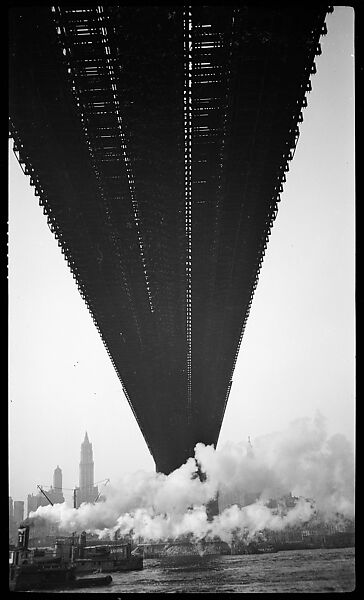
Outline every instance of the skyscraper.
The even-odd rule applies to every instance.
[[[76,491],[76,506],[79,507],[84,502],[94,502],[98,495],[98,488],[94,484],[94,468],[92,444],[89,441],[87,432],[86,431],[84,440],[81,445],[81,456],[79,468],[79,487]]]
[[[62,491],[62,471],[59,466],[58,464],[55,470],[54,469],[53,482],[53,488],[56,490],[58,490]]]
[[[24,501],[14,501],[14,519],[17,525],[19,525],[24,519]]]
[[[54,504],[59,503],[63,503],[64,501],[63,493],[62,488],[62,471],[58,465],[54,471],[53,478],[53,489],[52,487],[50,491],[52,497],[50,498]]]

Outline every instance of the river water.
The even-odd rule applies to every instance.
[[[237,593],[268,592],[272,593],[331,592],[347,592],[355,589],[355,581],[354,548],[343,548],[339,549],[320,549],[285,551],[264,555],[171,557],[160,559],[144,559],[144,570],[112,574],[113,582],[108,586],[97,588],[78,589],[77,593],[111,593],[115,594],[132,593],[223,593],[232,592]]]

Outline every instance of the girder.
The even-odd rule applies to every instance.
[[[131,7],[114,6],[86,7],[19,7],[10,9],[10,129],[18,159],[30,175],[32,184],[112,361],[132,409],[159,470],[169,472],[192,454],[196,442],[217,443],[241,341],[288,167],[296,145],[310,81],[328,7],[261,6]]]

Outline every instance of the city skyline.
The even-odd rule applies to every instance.
[[[79,483],[72,488],[68,488],[63,485],[63,471],[58,463],[53,472],[53,484],[35,483],[37,490],[35,494],[32,492],[27,494],[26,499],[26,505],[24,499],[14,499],[9,494],[9,514],[13,509],[13,505],[17,502],[23,502],[27,507],[27,517],[30,511],[35,511],[39,506],[49,504],[49,500],[54,503],[60,503],[65,502],[70,504],[74,503],[76,493],[77,503],[77,507],[83,502],[93,502],[100,495],[97,487],[94,483],[94,466],[92,444],[89,440],[88,435],[86,430],[84,439],[81,443],[81,455],[79,463]],[[62,492],[66,492],[65,496]],[[96,483],[103,483],[102,481]]]
[[[353,11],[348,7],[335,7],[334,13],[327,17],[328,36],[321,38],[322,54],[316,58],[317,74],[311,77],[312,86],[294,159],[291,164],[275,224],[271,235],[234,375],[233,384],[218,444],[256,438],[286,426],[292,420],[304,417],[312,418],[318,410],[325,416],[329,433],[343,432],[352,443],[354,436],[355,409],[354,398],[355,325],[354,270],[354,144]],[[10,179],[9,270],[10,292],[9,341],[10,369],[9,373],[10,497],[25,498],[32,480],[46,486],[53,464],[62,463],[66,487],[76,487],[78,466],[74,459],[79,450],[79,441],[87,429],[97,449],[96,480],[116,479],[122,474],[140,469],[154,470],[154,462],[122,391],[119,381],[97,332],[31,188],[11,152],[9,157]]]

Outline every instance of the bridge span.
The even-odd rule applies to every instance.
[[[154,7],[94,6],[14,7],[10,9],[10,133],[17,158],[26,173],[100,335],[159,471],[169,473],[192,455],[196,442],[216,445],[230,391],[238,353],[290,161],[294,156],[316,54],[320,53],[320,36],[326,33],[325,18],[330,6],[316,5]]]

